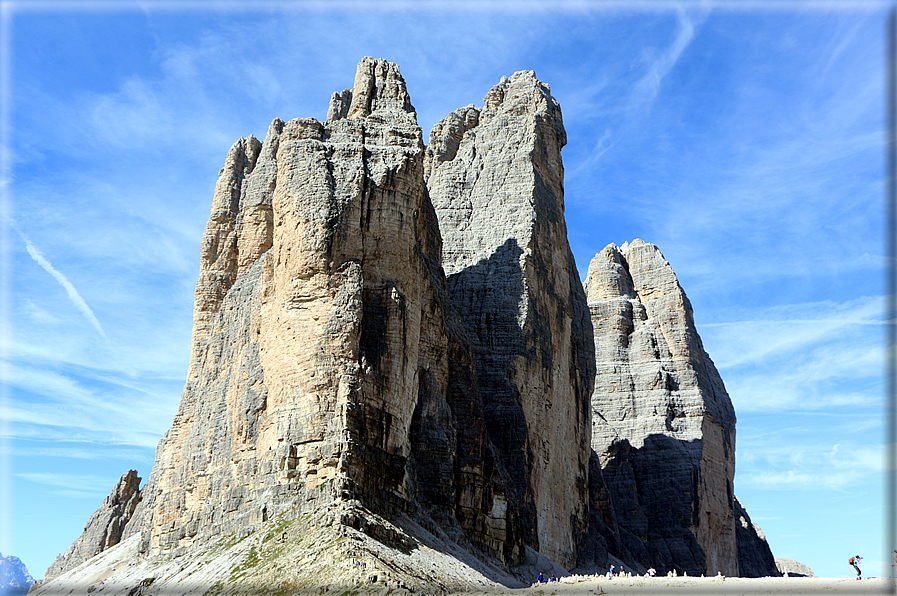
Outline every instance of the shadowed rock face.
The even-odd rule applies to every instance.
[[[529,70],[505,78],[486,95],[482,109],[470,106],[452,112],[432,129],[424,166],[427,183],[443,237],[443,266],[447,274],[451,297],[470,333],[489,435],[512,477],[529,545],[554,560],[571,567],[578,563],[577,543],[588,527],[588,467],[590,420],[588,401],[594,375],[592,334],[584,297],[566,235],[563,195],[563,169],[560,152],[566,140],[559,106],[547,87]]]
[[[739,573],[741,577],[754,577],[777,576],[787,570],[793,575],[814,576],[813,571],[799,563],[791,561],[794,565],[783,569],[781,562],[788,560],[776,559],[773,555],[762,531],[758,525],[752,523],[748,514],[740,500],[736,496],[735,501],[736,533]]]
[[[593,259],[584,285],[594,327],[597,376],[592,399],[592,445],[613,505],[621,555],[664,572],[673,568],[693,574],[738,575],[732,483],[734,472],[735,416],[728,394],[694,327],[690,305],[667,261],[655,246],[637,240],[620,248],[611,244]]]
[[[50,580],[77,566],[103,551],[116,545],[121,541],[125,528],[141,500],[139,485],[141,480],[135,470],[130,470],[120,478],[110,495],[104,499],[102,504],[92,515],[86,525],[82,534],[63,555],[57,555],[56,559],[45,574],[44,580]]]

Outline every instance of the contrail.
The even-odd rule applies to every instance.
[[[81,312],[100,334],[105,340],[107,338],[106,334],[95,315],[75,288],[62,273],[55,269],[52,265],[31,242],[16,230],[21,238],[25,241],[27,251],[36,262],[59,282],[67,292],[69,298],[75,307]]]

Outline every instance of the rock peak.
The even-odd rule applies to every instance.
[[[467,106],[448,115],[432,129],[424,166],[430,197],[436,210],[444,245],[443,267],[447,274],[450,294],[470,334],[480,388],[484,398],[487,429],[514,481],[522,512],[528,545],[563,565],[573,567],[583,562],[577,538],[588,530],[589,395],[594,377],[593,343],[586,302],[568,243],[564,217],[562,148],[566,141],[559,104],[532,71],[521,71],[503,79],[486,94],[483,109]]]
[[[409,116],[416,123],[415,111],[411,103],[404,80],[397,65],[382,59],[365,57],[357,65],[353,88],[344,90],[340,93],[334,93],[331,98],[327,118],[329,122],[344,118],[353,119],[367,117],[376,112],[385,110]]]
[[[657,247],[638,239],[619,247],[611,243],[591,261],[585,285],[595,337],[597,375],[592,401],[593,419],[592,445],[615,510],[628,512],[618,518],[614,539],[629,545],[648,528],[658,528],[659,536],[652,547],[666,554],[662,556],[639,547],[623,555],[658,570],[680,568],[692,574],[721,572],[729,576],[739,575],[733,494],[735,418],[731,402],[713,363],[703,349],[694,324],[690,304],[673,271]]]

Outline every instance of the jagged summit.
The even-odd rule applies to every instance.
[[[97,594],[135,594],[150,586],[166,593],[356,589],[372,577],[432,593],[527,585],[536,573],[601,568],[614,556],[635,570],[651,559],[655,568],[738,574],[732,469],[734,465],[734,414],[721,381],[700,344],[685,295],[658,249],[642,242],[607,248],[594,259],[583,287],[567,241],[561,149],[567,141],[559,104],[531,70],[505,77],[485,95],[484,106],[458,109],[434,126],[427,148],[399,68],[383,60],[362,59],[352,88],[332,95],[326,123],[307,118],[272,121],[263,143],[249,135],[233,144],[221,169],[201,247],[190,364],[178,412],[159,446],[147,485],[137,492],[130,472],[89,522],[84,534],[55,565],[36,594],[67,593],[74,585]],[[116,540],[94,540],[104,526],[116,528]],[[661,478],[678,492],[673,501]]]
[[[398,65],[379,59],[365,57],[358,63],[353,88],[344,90],[340,93],[332,93],[326,121],[331,122],[344,118],[353,119],[368,117],[377,112],[389,111],[391,115],[383,117],[401,118],[406,115],[416,122],[416,115],[406,88],[405,82],[400,73]]]

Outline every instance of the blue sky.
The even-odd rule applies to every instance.
[[[214,3],[2,1],[2,293],[0,373],[0,553],[18,555],[37,578],[73,541],[122,473],[131,467],[148,477],[156,444],[173,419],[186,373],[201,234],[208,216],[217,174],[232,143],[241,136],[263,137],[272,118],[325,117],[330,94],[351,86],[357,61],[367,55],[399,63],[425,135],[441,117],[482,98],[503,75],[533,69],[561,104],[569,141],[564,150],[568,235],[581,275],[604,245],[640,238],[660,246],[691,300],[699,332],[729,391],[738,416],[735,491],[765,533],[775,555],[804,562],[820,576],[851,577],[848,556],[862,554],[868,576],[889,572],[883,533],[884,360],[883,75],[885,17],[890,4],[882,2],[579,2]]]

